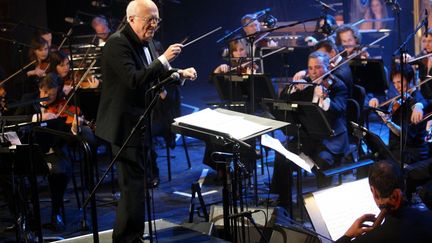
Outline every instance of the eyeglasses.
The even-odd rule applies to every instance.
[[[162,20],[161,18],[151,16],[149,17],[133,16],[140,19],[147,23],[153,23],[157,25],[159,25]]]

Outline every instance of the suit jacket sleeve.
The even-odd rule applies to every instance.
[[[140,68],[135,65],[140,61],[139,56],[134,53],[130,47],[130,43],[127,42],[126,39],[118,38],[113,38],[112,42],[108,42],[104,49],[104,56],[108,62],[107,65],[111,67],[111,68],[118,77],[123,77],[118,81],[124,82],[126,86],[130,89],[137,89],[143,86],[147,82],[152,82],[156,80],[165,70],[162,64],[157,58],[146,68]]]

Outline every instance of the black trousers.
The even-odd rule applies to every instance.
[[[154,166],[156,166],[153,160],[151,161],[147,170],[148,177],[145,174],[145,161],[151,159],[150,150],[142,141],[139,145],[131,147],[127,147],[120,157],[120,161],[118,165],[119,177],[119,185],[121,196],[118,204],[114,229],[112,237],[114,243],[130,242],[143,235],[144,231],[145,213],[145,187],[147,182],[147,178],[151,175],[151,171],[155,170]],[[112,144],[114,153],[118,152],[118,147]]]

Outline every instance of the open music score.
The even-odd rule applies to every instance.
[[[364,214],[369,213],[377,215],[381,212],[380,211],[373,198],[367,178],[356,181],[347,183],[345,183],[336,187],[315,192],[312,193],[305,196],[305,205],[311,218],[312,223],[317,232],[331,237],[331,239],[336,240],[341,237],[345,233],[355,220]]]
[[[181,117],[173,119],[180,124],[192,126],[228,134],[234,138],[238,139],[242,139],[254,134],[267,130],[271,128],[271,126],[266,126],[244,119],[243,117],[225,114],[219,112],[209,108]]]

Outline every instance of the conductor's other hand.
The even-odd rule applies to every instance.
[[[183,79],[187,79],[194,80],[197,78],[197,74],[196,70],[192,67],[189,68],[181,70],[178,70],[178,74],[179,73],[181,78]]]
[[[181,44],[173,44],[168,47],[168,48],[164,53],[163,55],[167,58],[168,62],[170,62],[172,61],[180,54],[183,47],[183,45]]]

